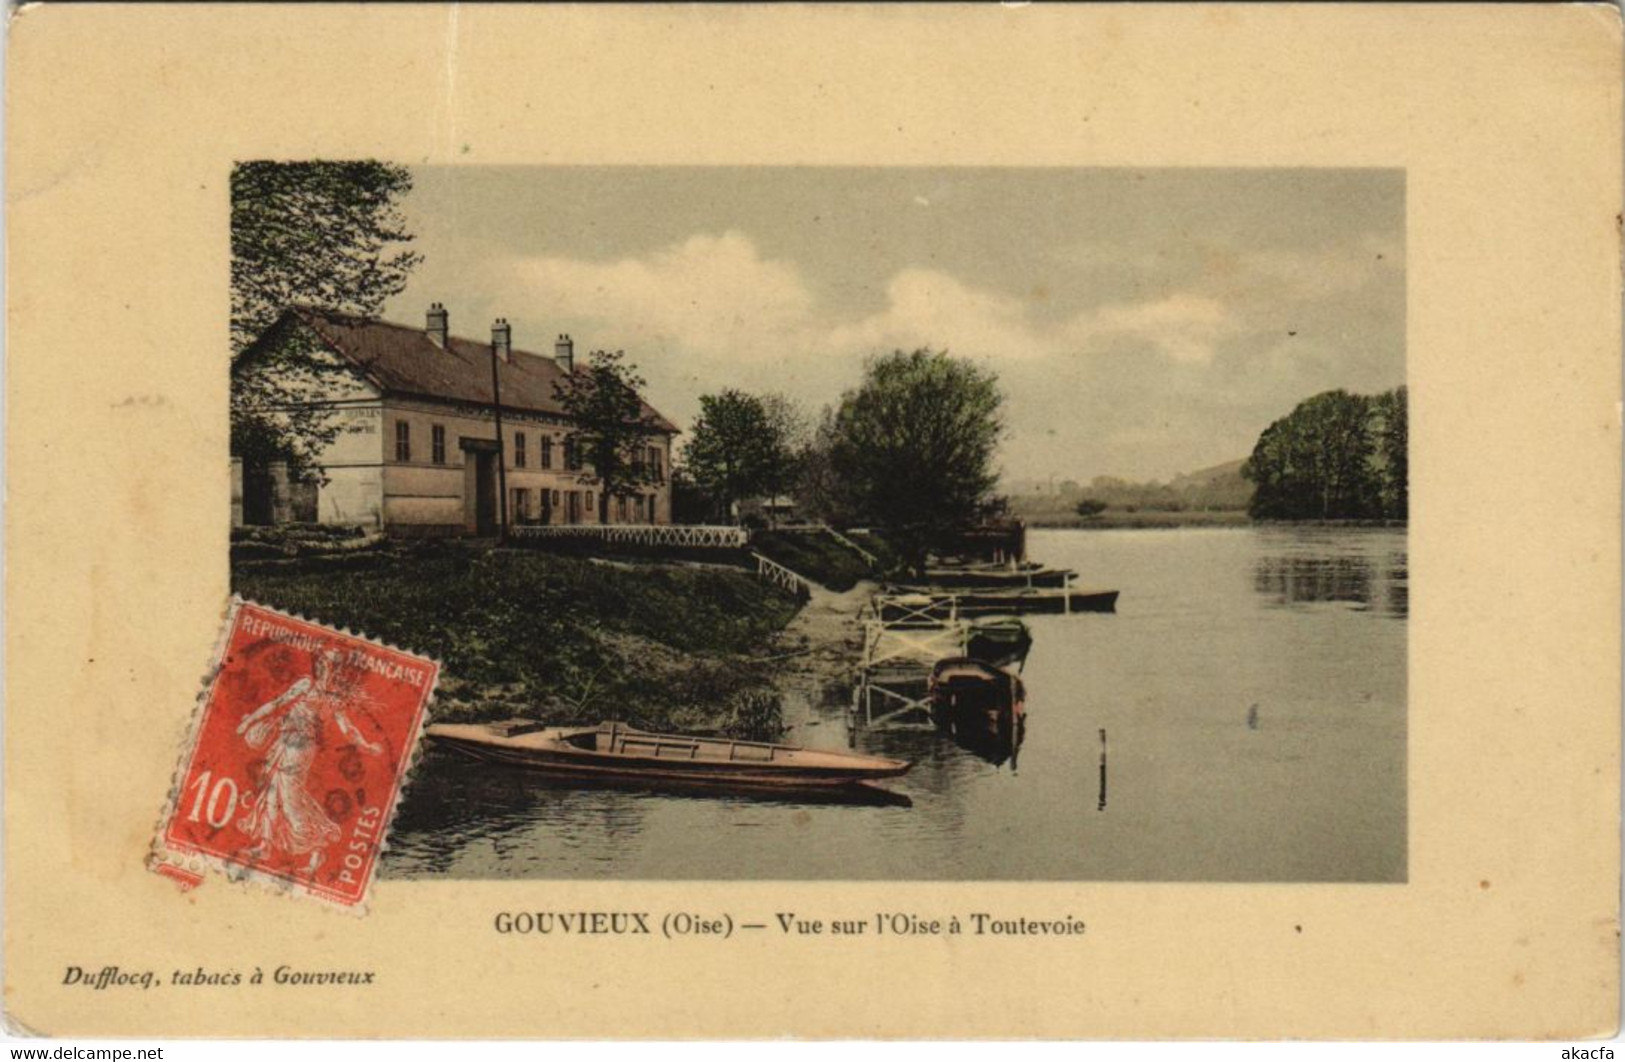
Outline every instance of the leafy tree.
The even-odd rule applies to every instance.
[[[413,238],[405,226],[399,203],[412,187],[407,169],[375,161],[291,163],[258,161],[238,164],[231,175],[231,356],[235,359],[295,303],[363,317],[376,317],[389,297],[399,293],[422,256],[403,247]],[[334,415],[308,403],[338,366],[321,358],[316,348],[285,335],[275,354],[233,373],[231,420],[232,452],[249,460],[287,460],[295,474],[310,473],[314,457],[338,434]]]
[[[1106,510],[1107,502],[1093,498],[1085,498],[1076,503],[1075,511],[1080,517],[1089,518],[1098,516]]]
[[[1373,411],[1376,421],[1375,429],[1383,516],[1403,520],[1408,518],[1408,394],[1405,385],[1376,396],[1373,400]]]
[[[735,389],[727,389],[717,394],[701,396],[701,416],[696,420],[684,453],[685,467],[699,488],[713,499],[716,516],[731,518],[736,502],[755,496],[773,497],[790,492],[795,482],[799,447],[806,433],[803,417],[793,403],[782,395],[755,396]]]
[[[800,461],[811,439],[811,434],[806,417],[801,408],[785,395],[775,393],[759,396],[772,440],[764,461],[762,491],[769,496],[793,494],[800,475]]]
[[[796,476],[793,491],[802,510],[834,526],[849,527],[861,521],[855,494],[851,484],[836,471],[833,457],[838,435],[836,412],[826,405],[819,421],[797,453],[795,467]]]
[[[870,361],[861,387],[845,394],[835,415],[831,461],[834,473],[845,481],[860,517],[886,526],[910,565],[920,567],[928,550],[987,514],[996,480],[993,458],[1003,427],[1000,415],[1001,397],[994,374],[941,352],[922,349],[909,353],[898,351]]]
[[[611,497],[631,497],[658,480],[656,471],[645,459],[645,448],[656,434],[654,417],[642,401],[641,393],[646,385],[634,366],[625,361],[624,351],[594,351],[587,363],[554,385],[554,393],[573,426],[565,441],[567,451],[575,456],[574,463],[590,467],[583,480],[599,485],[599,521],[607,524]]]
[[[760,398],[735,389],[727,389],[719,393],[700,396],[701,412],[694,424],[684,451],[685,467],[696,483],[713,501],[714,517],[732,519],[735,504],[742,499],[763,493],[770,474],[775,444],[767,411]]]
[[[1337,389],[1317,395],[1299,404],[1290,415],[1271,424],[1261,435],[1242,473],[1257,485],[1248,512],[1257,519],[1358,519],[1382,515],[1382,495],[1374,460],[1373,421],[1374,400]]]

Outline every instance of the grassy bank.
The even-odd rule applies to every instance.
[[[721,568],[612,563],[526,551],[475,551],[453,545],[423,544],[345,556],[237,563],[233,569],[233,587],[245,597],[438,657],[445,667],[436,715],[440,719],[504,718],[517,715],[562,723],[620,719],[651,728],[733,732],[750,737],[772,728],[760,696],[771,680],[771,639],[794,615],[798,606],[789,596],[742,572]]]
[[[801,529],[776,529],[752,532],[752,548],[778,563],[830,590],[843,593],[855,586],[858,581],[876,574],[866,559],[826,531]]]

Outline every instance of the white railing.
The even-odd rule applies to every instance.
[[[883,666],[922,665],[928,668],[943,658],[963,656],[967,653],[969,625],[960,621],[948,621],[939,626],[897,626],[882,620],[864,620],[864,646],[860,666],[866,670]]]
[[[811,595],[811,584],[807,579],[761,554],[755,553],[758,577],[783,588],[799,597]]]
[[[590,540],[603,542],[672,547],[730,549],[739,549],[748,545],[750,534],[743,528],[715,525],[520,525],[511,529],[510,536],[516,539],[549,540]]]
[[[827,532],[838,542],[857,553],[872,567],[878,567],[879,563],[878,558],[872,553],[864,548],[847,536],[827,525],[819,525],[821,529]]]
[[[958,597],[950,594],[904,593],[881,593],[873,596],[869,606],[873,618],[891,627],[914,626],[934,627],[952,624],[959,620]]]

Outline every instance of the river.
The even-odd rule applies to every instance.
[[[931,732],[859,732],[858,749],[915,760],[911,773],[887,785],[910,798],[912,806],[847,806],[551,787],[529,773],[468,763],[430,751],[398,815],[382,871],[385,877],[850,880],[1405,881],[1406,872],[1406,539],[1404,529],[1270,528],[1034,532],[1027,547],[1034,559],[1079,570],[1079,586],[1121,589],[1117,613],[1028,617],[1035,641],[1024,668],[1030,721],[1015,759],[976,755]],[[810,693],[787,706],[795,743],[845,747],[842,707]]]

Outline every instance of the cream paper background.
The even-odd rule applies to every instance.
[[[1616,1027],[1618,912],[1620,22],[1599,6],[929,8],[925,9],[121,6],[31,8],[12,16],[8,88],[9,331],[5,801],[5,1006],[13,1023],[47,1035],[274,1036],[1577,1037]],[[1408,174],[1409,380],[1412,410],[1408,885],[415,883],[382,882],[364,919],[213,880],[189,896],[141,867],[227,602],[227,172],[236,158],[371,157],[414,163],[514,163],[1404,167]],[[1083,939],[699,939],[498,937],[496,911],[575,908],[860,918],[877,911],[1085,918]],[[59,984],[67,967],[374,969],[370,988],[91,990]]]

